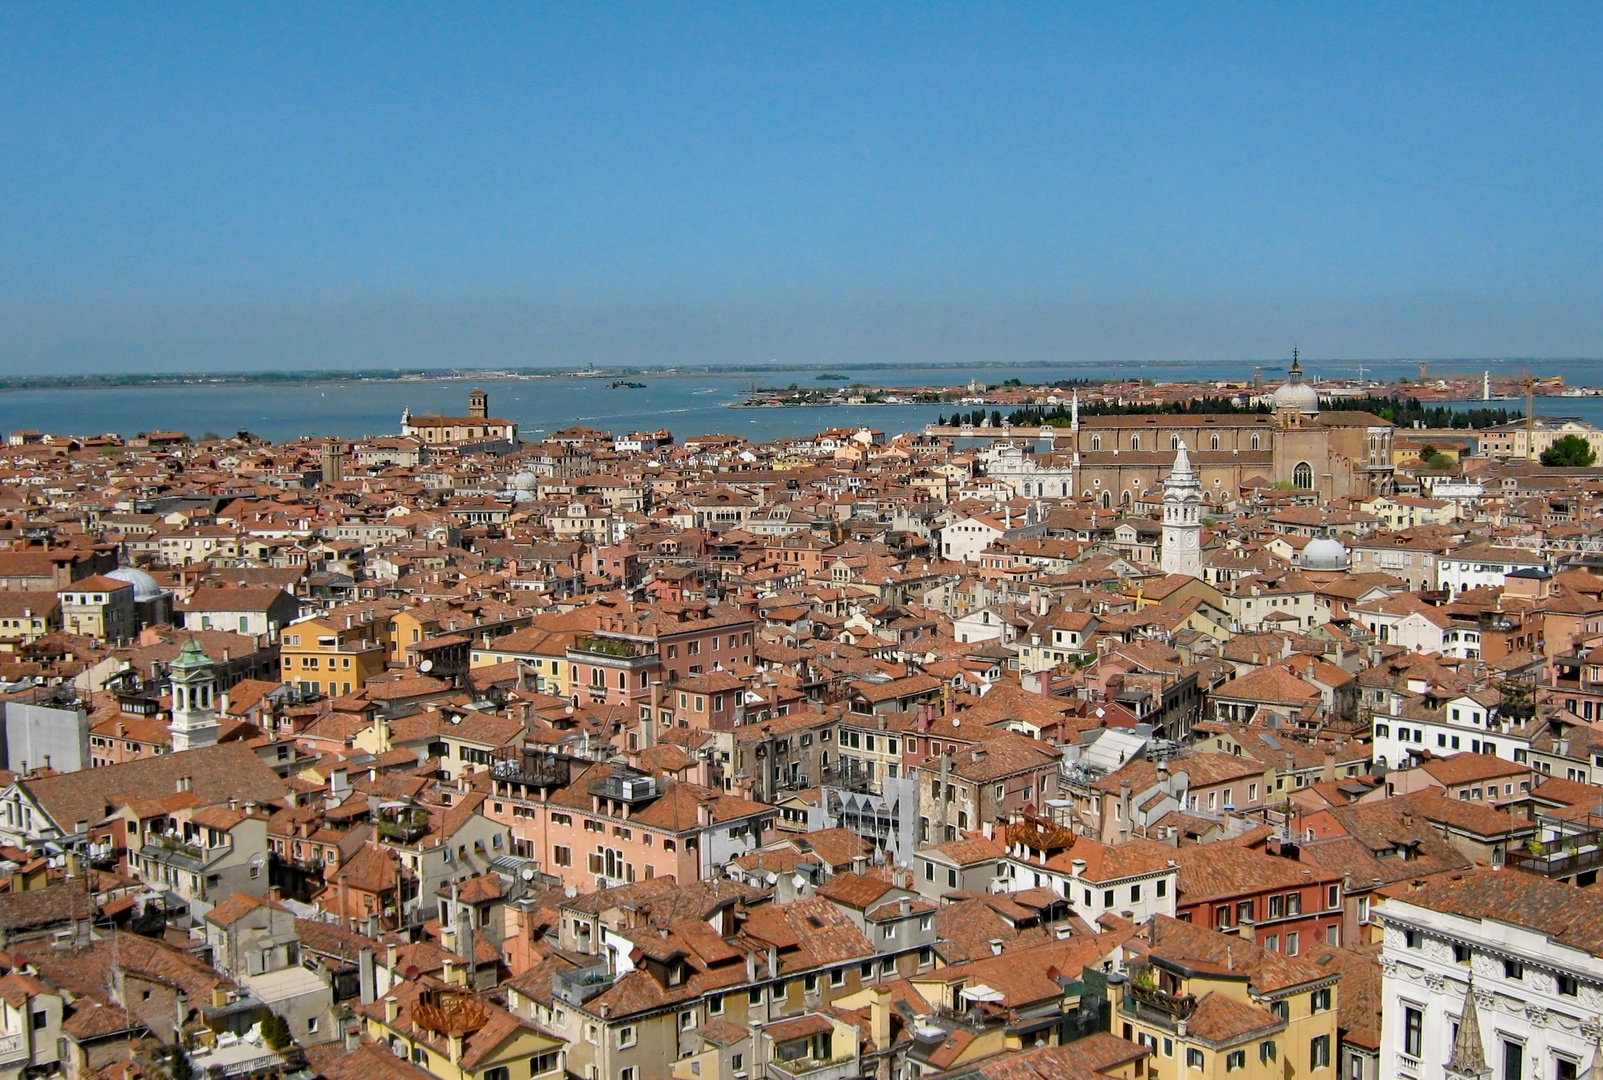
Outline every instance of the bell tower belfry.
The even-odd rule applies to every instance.
[[[1201,485],[1191,465],[1184,441],[1179,443],[1171,473],[1163,482],[1163,520],[1161,544],[1161,567],[1166,574],[1182,574],[1202,578],[1202,553],[1200,543],[1202,498]]]

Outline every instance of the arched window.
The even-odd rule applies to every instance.
[[[1257,450],[1260,448],[1260,436],[1255,433],[1251,437],[1251,450]]]
[[[1092,435],[1091,448],[1094,451],[1100,451],[1102,448],[1102,441],[1100,435]]]
[[[1178,434],[1171,434],[1171,438],[1170,440],[1171,444],[1170,449],[1175,450],[1179,449],[1180,440]]]
[[[1210,437],[1210,450],[1218,450],[1220,446],[1220,439],[1218,433],[1213,433]]]
[[[1130,440],[1130,449],[1133,451],[1138,451],[1140,447],[1140,438],[1139,434],[1132,434]]]
[[[1111,491],[1107,490],[1103,490],[1101,500],[1103,509],[1111,508],[1112,503],[1111,498]]]
[[[1293,483],[1297,488],[1307,490],[1313,488],[1313,479],[1311,467],[1308,462],[1300,462],[1295,466],[1293,474]]]
[[[1131,492],[1127,490],[1121,494],[1121,504],[1127,506],[1131,503]]]

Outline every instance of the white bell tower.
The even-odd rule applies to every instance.
[[[1200,543],[1202,495],[1200,482],[1192,469],[1184,441],[1179,443],[1172,471],[1163,483],[1163,522],[1161,548],[1161,568],[1167,574],[1182,574],[1202,578],[1202,553]]]
[[[216,680],[212,662],[191,637],[183,646],[171,669],[172,720],[170,726],[174,753],[217,744],[219,725],[216,714]]]

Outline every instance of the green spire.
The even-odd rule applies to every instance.
[[[192,669],[212,666],[212,661],[206,655],[194,637],[189,637],[181,648],[179,655],[172,665],[175,669]]]

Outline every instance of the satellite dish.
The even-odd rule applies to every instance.
[[[531,867],[525,867],[521,872],[520,876],[523,881],[528,882],[533,882],[535,875],[535,870]]]
[[[265,864],[265,857],[261,852],[257,852],[250,857],[249,864],[252,869],[258,870]]]
[[[794,889],[799,891],[803,889],[807,883],[807,879],[805,875],[798,873],[791,878]]]
[[[427,673],[431,671],[434,665],[432,660],[425,660],[420,663],[419,668],[420,672]]]

